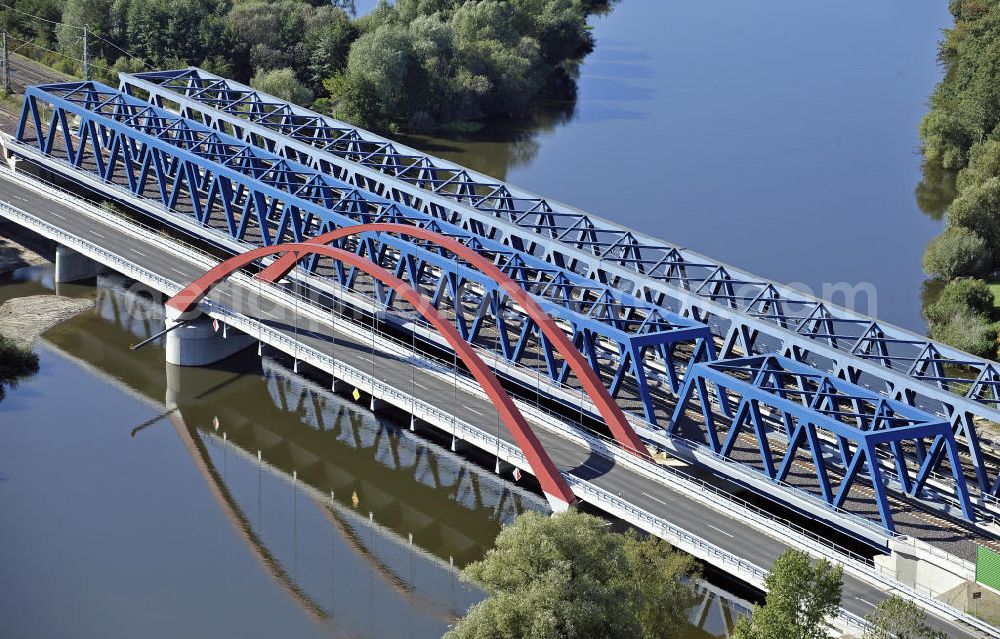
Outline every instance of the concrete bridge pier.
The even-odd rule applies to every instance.
[[[56,245],[54,277],[56,283],[66,283],[96,277],[100,268],[99,263],[63,245]]]
[[[253,345],[256,339],[233,328],[221,326],[216,330],[212,317],[202,315],[192,320],[186,321],[184,325],[170,331],[166,336],[166,361],[171,364],[182,366],[205,366],[221,361]],[[170,328],[179,322],[169,308],[165,327]]]

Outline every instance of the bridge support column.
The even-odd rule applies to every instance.
[[[572,506],[556,496],[543,492],[553,514],[557,514],[566,511]]]
[[[202,366],[212,364],[227,358],[253,345],[255,338],[228,327],[224,332],[221,327],[216,331],[211,317],[202,315],[197,318],[187,322],[182,326],[166,334],[166,359],[168,363],[183,366]],[[167,328],[177,323],[168,307]]]
[[[11,149],[9,149],[4,141],[0,140],[0,147],[2,151],[9,168],[13,171],[17,171],[18,156],[13,153]]]
[[[98,273],[100,265],[89,258],[63,245],[57,245],[56,250],[54,276],[56,283],[66,283],[95,277]]]

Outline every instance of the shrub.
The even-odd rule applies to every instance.
[[[988,285],[981,280],[973,279],[957,279],[946,283],[935,300],[924,309],[925,317],[931,325],[943,325],[951,321],[958,316],[967,316],[978,314],[985,318],[990,318],[993,312],[995,301],[994,296]]]
[[[251,86],[261,91],[296,104],[308,106],[313,101],[313,93],[296,78],[294,71],[290,67],[265,71],[263,70],[257,72],[251,81]]]
[[[988,317],[978,313],[961,313],[952,317],[950,321],[942,324],[932,325],[931,332],[932,337],[961,350],[980,357],[989,358],[996,358],[998,330],[1000,326],[990,321]]]
[[[991,252],[987,242],[974,231],[961,227],[949,226],[944,232],[929,243],[925,251],[922,263],[924,271],[933,277],[949,279],[959,277],[984,275],[992,268]]]
[[[952,203],[946,216],[950,225],[969,229],[985,239],[994,255],[1000,254],[1000,178],[995,177],[963,189]]]

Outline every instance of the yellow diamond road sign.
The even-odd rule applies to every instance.
[[[356,402],[360,399],[361,395],[358,389],[356,387],[353,391],[352,395]]]

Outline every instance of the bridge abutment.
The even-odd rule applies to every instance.
[[[255,338],[230,327],[215,326],[212,318],[206,315],[201,315],[195,319],[185,321],[183,326],[171,330],[166,336],[166,361],[171,364],[182,366],[205,366],[221,361],[253,345]],[[166,326],[169,328],[176,325],[178,321],[168,312]]]
[[[95,277],[100,269],[99,263],[63,245],[56,245],[54,276],[56,283],[68,283]]]

